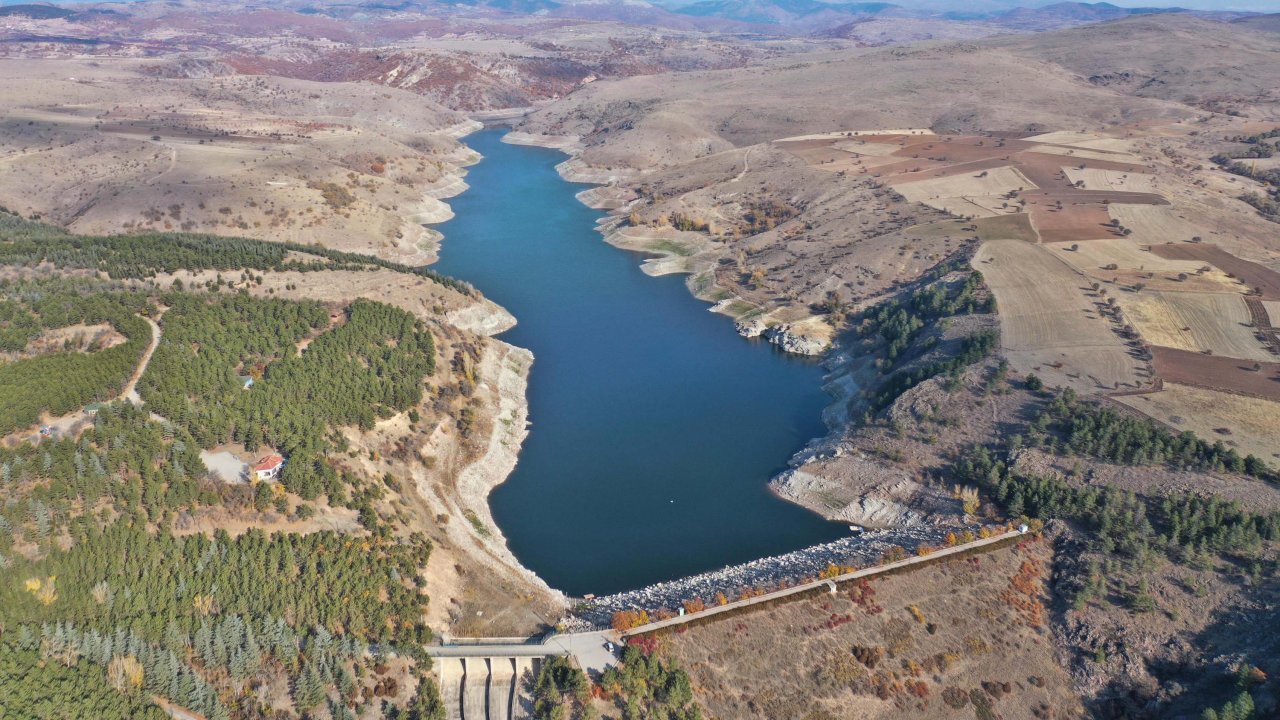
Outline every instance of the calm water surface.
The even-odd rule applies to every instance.
[[[580,204],[573,195],[588,186],[566,183],[553,169],[566,156],[556,151],[501,143],[501,131],[485,130],[464,141],[486,158],[469,171],[470,190],[449,201],[457,217],[437,228],[445,234],[437,270],[469,282],[514,314],[520,324],[500,337],[535,354],[529,385],[531,430],[513,475],[491,495],[492,512],[518,559],[555,587],[573,595],[618,591],[830,540],[848,531],[770,494],[766,484],[810,438],[823,434],[820,411],[828,399],[820,389],[822,370],[812,361],[787,357],[766,343],[743,341],[726,318],[712,313],[683,287],[683,276],[647,277],[638,268],[639,256],[607,246],[593,227],[601,214]]]

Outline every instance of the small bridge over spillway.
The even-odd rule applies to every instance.
[[[449,720],[519,720],[532,717],[532,698],[528,690],[543,661],[550,656],[573,656],[583,668],[591,672],[600,672],[616,660],[605,644],[619,640],[611,632],[589,632],[558,634],[542,638],[510,638],[454,639],[443,644],[427,646],[426,651],[432,658]]]

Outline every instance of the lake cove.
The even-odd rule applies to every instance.
[[[606,245],[594,225],[602,214],[579,203],[574,196],[586,186],[565,182],[553,167],[566,156],[554,150],[501,143],[502,130],[484,130],[465,140],[485,158],[467,174],[468,191],[450,201],[455,218],[437,227],[444,235],[436,270],[471,283],[518,318],[518,325],[500,337],[535,354],[527,389],[532,427],[514,473],[490,495],[492,513],[518,559],[552,586],[572,595],[612,593],[830,540],[847,534],[847,529],[773,496],[766,484],[808,440],[826,433],[819,415],[829,399],[821,390],[822,369],[814,360],[787,356],[765,342],[743,340],[725,317],[713,313],[685,289],[682,276],[649,277],[639,270],[639,256]]]

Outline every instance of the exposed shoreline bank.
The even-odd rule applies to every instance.
[[[857,416],[865,410],[864,390],[877,382],[879,374],[868,355],[850,351],[836,342],[836,331],[823,318],[778,308],[766,311],[751,304],[714,281],[725,254],[705,232],[679,230],[671,226],[630,225],[627,214],[639,197],[627,186],[629,174],[598,170],[584,173],[576,157],[585,148],[579,137],[539,136],[518,131],[503,138],[504,142],[549,147],[572,155],[556,168],[567,181],[592,183],[601,175],[620,179],[580,191],[576,197],[583,205],[608,212],[596,226],[607,244],[644,255],[639,267],[650,276],[686,274],[685,286],[694,297],[712,305],[711,310],[735,320],[735,330],[745,338],[764,338],[787,353],[822,358],[826,372],[822,388],[831,397],[821,416],[828,431],[813,438],[789,458],[787,468],[770,479],[767,487],[775,496],[830,521],[886,530],[922,529],[934,524],[926,514],[902,502],[901,488],[916,489],[918,482],[906,472],[889,487],[874,486],[873,491],[853,498],[840,491],[844,479],[827,475],[827,468],[848,452],[847,435]],[[880,475],[872,458],[862,458],[858,464],[870,476]]]
[[[832,332],[819,317],[809,317],[787,321],[757,307],[716,282],[714,272],[720,258],[704,234],[667,228],[625,226],[625,212],[637,199],[633,191],[616,185],[638,176],[638,172],[631,169],[602,169],[589,167],[578,158],[584,148],[578,136],[547,136],[512,130],[503,136],[502,142],[559,150],[570,157],[556,166],[557,172],[568,182],[595,185],[578,193],[578,200],[587,207],[608,212],[597,227],[606,242],[618,248],[651,256],[641,263],[642,270],[648,275],[688,274],[685,285],[693,296],[712,305],[711,310],[733,319],[738,334],[748,338],[761,337],[790,353],[815,357],[823,355],[834,346]]]
[[[825,502],[821,493],[791,481],[810,463],[839,452],[841,436],[851,421],[851,408],[866,381],[866,358],[843,353],[824,324],[816,340],[809,325],[822,320],[814,317],[794,324],[767,324],[762,313],[741,310],[740,301],[730,291],[715,284],[713,275],[718,258],[710,257],[706,247],[712,244],[703,234],[670,228],[626,227],[624,213],[635,198],[633,191],[614,185],[635,173],[586,172],[577,157],[584,147],[578,136],[547,136],[512,130],[502,137],[502,142],[548,148],[566,153],[571,157],[555,167],[565,181],[594,185],[576,194],[578,201],[590,208],[609,212],[596,225],[605,242],[617,248],[648,256],[641,262],[642,272],[655,277],[670,274],[687,274],[686,287],[695,298],[711,304],[710,310],[734,319],[736,332],[745,338],[762,337],[788,353],[812,357],[824,357],[826,371],[822,389],[832,398],[822,413],[827,433],[812,439],[789,459],[788,468],[769,480],[768,489],[779,498],[806,509],[830,521],[847,522],[844,511]]]

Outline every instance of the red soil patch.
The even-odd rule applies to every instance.
[[[882,165],[872,169],[872,177],[887,181],[891,178],[893,182],[909,182],[933,177],[932,173],[938,171],[944,171],[950,166],[942,162],[925,159],[910,159],[904,161]]]
[[[1147,169],[1141,165],[1111,161],[1075,158],[1070,156],[1033,152],[1023,152],[1017,154],[1015,158],[1021,171],[1038,186],[1044,189],[1059,188],[1065,190],[1076,190],[1063,171],[1063,167],[1076,166],[1083,163],[1089,168],[1132,173],[1147,173]]]
[[[1157,194],[1119,191],[1082,190],[1074,187],[1062,169],[1067,164],[1066,157],[1030,152],[1016,154],[1017,168],[1041,189],[1020,193],[1020,198],[1027,200],[1027,208],[1043,242],[1075,242],[1116,236],[1108,209],[1108,203],[1144,204],[1163,205],[1169,202]],[[1086,160],[1088,167],[1124,171],[1140,172],[1140,166],[1111,162]]]
[[[1112,225],[1108,207],[1109,203],[1164,205],[1168,202],[1160,196],[1146,193],[1107,191],[1085,191],[1073,189],[1069,190],[1031,191],[1020,193],[1019,197],[1027,201],[1026,207],[1043,242],[1075,242],[1119,236]],[[1058,201],[1063,205],[1058,210]]]
[[[922,166],[918,160],[881,166],[875,169],[881,174],[882,179],[891,184],[895,183],[979,173],[983,170],[988,170],[1012,165],[1010,159],[1006,156],[991,158],[964,163],[945,165],[937,168],[938,163],[929,161],[930,169],[919,172],[907,172],[911,169]],[[897,173],[892,175],[886,173]]]
[[[1136,173],[1146,172],[1146,167],[1134,163],[1091,159],[1029,151],[1036,144],[1013,138],[1004,139],[986,136],[917,136],[885,134],[856,136],[869,143],[903,144],[892,156],[903,160],[871,168],[869,174],[889,184],[958,176],[1006,166],[1014,167],[1028,179],[1030,186],[1015,197],[1026,201],[1025,208],[1042,242],[1076,242],[1117,236],[1108,209],[1108,203],[1167,205],[1168,201],[1158,194],[1121,191],[1084,190],[1075,187],[1062,168],[1083,163],[1089,168]],[[784,142],[786,149],[813,165],[840,159],[844,154],[832,147],[844,137]]]
[[[859,135],[843,136],[837,139],[837,141],[847,140],[864,141],[869,143],[905,145],[908,139],[913,136],[897,134],[877,134],[873,135]]]
[[[1029,146],[1021,141],[1006,141],[1002,144],[997,139],[969,136],[937,140],[911,142],[894,153],[895,156],[937,160],[948,163],[963,163],[1010,155]]]
[[[1166,381],[1273,400],[1280,400],[1280,362],[1269,362],[1257,363],[1259,370],[1254,370],[1255,362],[1157,346],[1152,346],[1152,350],[1155,373]]]
[[[1239,279],[1260,293],[1261,299],[1272,300],[1280,299],[1280,274],[1262,265],[1239,258],[1212,244],[1185,243],[1177,244],[1151,245],[1151,250],[1154,254],[1167,259],[1203,261],[1215,266],[1229,275]]]
[[[1064,203],[1063,210],[1057,210],[1047,197],[1040,196],[1038,200],[1028,200],[1027,208],[1033,225],[1044,243],[1061,242],[1078,242],[1117,236],[1109,224],[1111,219],[1105,205],[1099,203],[1081,204],[1070,204]]]

